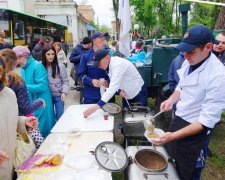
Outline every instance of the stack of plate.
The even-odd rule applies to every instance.
[[[111,174],[103,170],[99,170],[94,156],[88,153],[83,153],[85,154],[69,155],[64,158],[64,163],[67,167],[58,171],[55,174],[56,179],[59,180],[105,180],[112,180]]]

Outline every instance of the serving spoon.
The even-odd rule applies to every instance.
[[[161,111],[154,115],[154,116],[147,119],[143,121],[145,129],[150,132],[153,132],[154,130],[154,128],[155,120],[153,120],[164,112],[164,110],[161,110]]]

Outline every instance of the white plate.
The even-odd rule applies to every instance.
[[[162,129],[156,128],[154,128],[154,132],[160,136],[160,137],[164,135],[165,133]],[[152,141],[156,141],[160,139],[158,138],[150,138],[147,136],[149,132],[149,131],[146,130],[144,134],[144,135],[148,140],[149,141],[152,143]]]
[[[109,173],[105,172],[102,170],[98,170],[94,168],[90,168],[92,169],[88,169],[81,172],[77,175],[77,180],[112,180],[111,175]]]
[[[69,168],[63,167],[65,168],[61,168],[54,173],[54,180],[73,180],[76,176],[76,171],[73,170]]]
[[[86,154],[81,154],[68,156],[64,159],[64,163],[68,166],[72,168],[80,169],[81,170],[89,168],[91,165],[92,167],[93,161],[94,163],[95,158],[94,156],[88,153],[84,153]]]

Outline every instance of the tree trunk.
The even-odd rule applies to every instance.
[[[170,27],[172,25],[173,15],[174,11],[174,7],[176,4],[176,0],[173,0],[172,7],[171,16]]]
[[[216,23],[219,13],[219,8],[220,7],[216,6],[214,8],[213,16],[213,20],[211,26],[211,30],[214,30]],[[215,1],[218,2],[219,2],[219,0]]]
[[[217,21],[215,25],[215,29],[220,30],[221,29],[225,29],[225,7],[222,7],[220,11],[219,15],[217,19]],[[225,3],[225,0],[223,0],[223,3]]]
[[[119,39],[120,25],[118,17],[118,12],[119,0],[112,0],[113,4],[114,14],[115,14],[116,26],[117,35],[116,39]]]

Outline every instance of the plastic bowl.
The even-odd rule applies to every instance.
[[[144,135],[148,140],[149,142],[153,143],[153,141],[161,140],[158,138],[150,138],[148,137],[149,131],[146,130],[144,134]],[[156,128],[154,128],[154,132],[161,137],[166,133],[161,129],[157,128]]]

